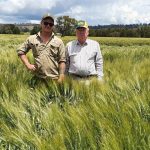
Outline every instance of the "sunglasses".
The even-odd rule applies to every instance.
[[[45,22],[42,23],[46,26],[49,25],[51,28],[54,24],[53,23]]]

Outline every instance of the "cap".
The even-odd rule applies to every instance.
[[[48,13],[46,14],[44,14],[41,20],[42,21],[47,18],[50,18],[54,23],[54,19],[53,16],[52,16]]]
[[[85,28],[88,28],[88,23],[85,21],[78,21],[76,25],[76,29],[79,28],[83,28],[81,27]]]

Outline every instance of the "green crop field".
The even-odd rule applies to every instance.
[[[82,83],[78,83],[70,79],[66,79],[66,82],[62,85],[56,85],[55,83],[51,83],[48,89],[44,85],[40,85],[35,89],[30,88],[29,84],[32,74],[26,70],[16,53],[16,48],[25,40],[28,35],[0,35],[0,150],[149,150],[150,148],[150,39],[130,38],[91,38],[96,40],[100,43],[102,52],[104,59],[104,83],[94,81],[88,86]],[[64,43],[76,38],[74,37],[62,37]],[[31,53],[27,54],[31,61],[33,61]]]

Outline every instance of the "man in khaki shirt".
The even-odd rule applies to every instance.
[[[22,61],[29,71],[32,71],[35,75],[35,76],[39,78],[46,79],[48,78],[56,80],[60,83],[64,80],[65,64],[66,60],[65,53],[65,48],[63,43],[62,40],[55,36],[53,32],[54,22],[54,18],[48,14],[47,14],[43,16],[41,20],[41,31],[38,33],[34,35],[28,37],[26,40],[17,50],[18,55]],[[34,64],[31,64],[28,59],[26,55],[31,48],[32,50],[32,51],[34,59]]]

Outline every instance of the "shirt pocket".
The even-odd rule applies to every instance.
[[[39,46],[39,44],[37,43],[30,43],[29,45],[32,50],[33,56],[36,57],[39,55],[39,50],[38,52]]]
[[[77,57],[77,53],[76,52],[72,52],[69,54],[70,62],[75,63],[77,63],[78,59]]]
[[[48,53],[50,57],[55,59],[56,60],[60,59],[59,58],[59,45],[57,44],[51,43],[53,44],[50,44],[47,50]]]

